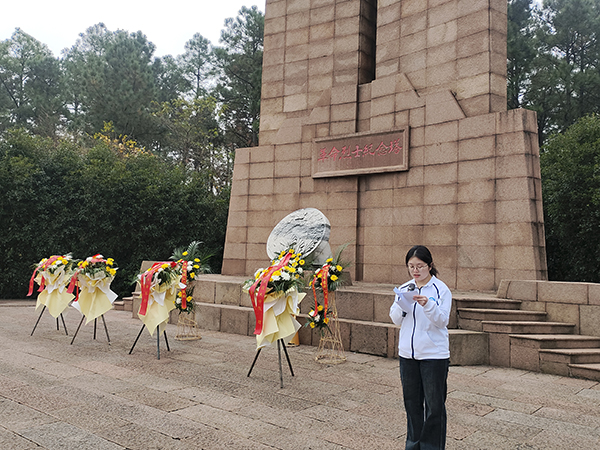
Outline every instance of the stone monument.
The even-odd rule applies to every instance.
[[[271,260],[277,259],[282,251],[286,252],[291,248],[300,253],[305,258],[309,257],[314,265],[319,266],[323,265],[328,258],[332,257],[331,249],[329,245],[330,229],[330,223],[320,210],[314,208],[305,208],[292,212],[282,219],[272,230],[267,241],[267,254]]]
[[[506,54],[507,0],[266,0],[261,122],[258,147],[238,149],[236,153],[222,274],[229,275],[250,275],[268,259],[264,248],[272,228],[290,212],[304,208],[319,208],[331,223],[331,247],[352,241],[346,252],[353,280],[377,283],[399,283],[407,278],[403,255],[414,244],[428,245],[444,280],[454,290],[495,290],[503,279],[543,279],[547,278],[536,118],[532,110],[506,110]]]

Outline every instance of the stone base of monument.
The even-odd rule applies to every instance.
[[[351,286],[343,287],[336,291],[336,302],[340,335],[344,351],[352,353],[363,353],[392,358],[397,357],[398,335],[399,328],[390,321],[388,313],[393,299],[392,286],[366,283],[355,283]],[[241,287],[246,278],[211,274],[205,274],[198,277],[194,291],[196,320],[199,329],[251,336],[255,326],[254,312],[248,294],[243,292]],[[451,363],[455,365],[466,365],[489,364],[487,333],[452,329],[450,333]],[[298,333],[299,344],[314,346],[316,352],[321,340],[321,332],[302,326]],[[301,306],[301,313],[297,319],[303,326],[312,302],[305,298]],[[174,310],[169,323],[176,324],[180,315]],[[134,318],[140,304],[133,304]]]
[[[586,378],[600,381],[600,329],[597,325],[600,320],[600,284],[527,280],[502,280],[497,293],[461,292],[454,291],[449,333],[452,365],[489,365],[544,372],[564,376]],[[344,351],[370,354],[392,358],[397,356],[398,328],[389,322],[388,312],[393,299],[390,286],[360,283],[336,290],[336,301],[339,317],[340,332]],[[240,290],[244,278],[216,275],[201,275],[195,297],[200,296],[196,311],[198,328],[252,336],[254,328],[254,314],[248,296]],[[300,344],[318,347],[321,337],[320,332],[304,327],[298,333]],[[298,319],[303,325],[311,304],[307,300]],[[531,320],[532,311],[545,312],[544,317],[537,320]],[[139,299],[134,304],[133,317],[137,317]],[[172,314],[171,323],[177,323],[178,314]]]

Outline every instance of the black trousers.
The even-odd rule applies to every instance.
[[[447,421],[445,404],[447,393],[447,379],[449,364],[449,359],[438,359],[420,360],[408,359],[400,357],[400,372],[405,408],[407,416],[407,427],[406,450],[445,450]]]

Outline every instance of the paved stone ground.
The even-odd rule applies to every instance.
[[[69,345],[81,316],[72,308],[65,317],[70,336],[56,330],[55,320],[45,312],[33,336],[29,336],[38,315],[29,301],[1,301],[0,306],[0,449],[99,450],[138,449],[394,449],[403,448],[406,422],[402,406],[397,361],[363,354],[348,354],[348,362],[331,367],[314,362],[315,348],[301,346],[288,349],[296,377],[284,366],[284,389],[280,389],[276,348],[263,349],[250,378],[246,376],[255,353],[254,338],[206,331],[200,341],[176,341],[176,326],[167,327],[171,352],[167,352],[162,340],[161,360],[156,359],[156,340],[145,331],[131,355],[127,354],[142,324],[127,312],[111,311],[105,315],[112,343],[109,347],[101,325],[94,341],[92,324],[82,327],[73,345]],[[600,385],[595,382],[486,366],[450,368],[448,402],[448,449],[600,449]]]

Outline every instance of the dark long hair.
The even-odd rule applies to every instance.
[[[429,266],[430,274],[437,277],[438,272],[434,265],[433,260],[431,253],[428,248],[422,245],[414,245],[408,252],[406,256],[406,265],[408,265],[409,260],[414,257],[415,257],[426,263]]]

